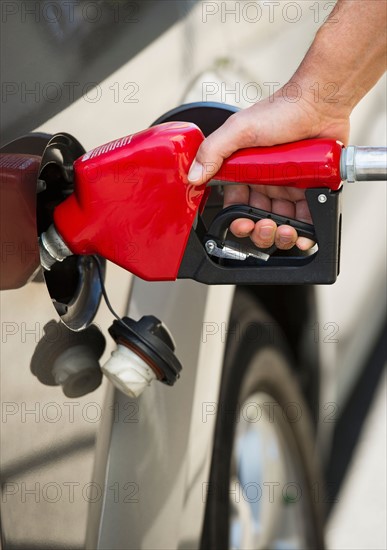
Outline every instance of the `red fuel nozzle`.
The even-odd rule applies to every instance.
[[[62,259],[70,252],[77,255],[97,254],[119,265],[145,280],[173,280],[177,277],[192,226],[200,205],[206,199],[205,186],[195,186],[188,184],[187,174],[204,137],[200,129],[192,123],[169,122],[109,143],[86,153],[74,163],[74,193],[56,208],[54,214],[55,231],[42,238],[43,245],[42,262],[47,269],[56,259]],[[334,140],[307,140],[278,146],[247,149],[235,153],[225,162],[215,178],[222,181],[269,185],[289,185],[303,188],[324,187],[336,190],[341,185],[340,162],[342,144]],[[62,255],[53,253],[53,249],[57,248],[57,239],[63,240],[66,246]]]
[[[174,122],[160,125],[131,136],[122,138],[97,148],[80,157],[74,164],[74,176],[75,192],[55,209],[54,218],[56,230],[73,253],[79,255],[98,254],[147,280],[172,280],[176,277],[194,219],[204,192],[204,186],[198,187],[188,184],[187,174],[200,144],[204,138],[198,127],[193,124]]]

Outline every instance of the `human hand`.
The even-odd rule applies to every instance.
[[[285,94],[281,89],[273,96],[233,115],[218,129],[203,141],[199,149],[189,174],[190,183],[199,185],[208,181],[218,172],[224,160],[237,150],[250,147],[269,146],[311,138],[332,138],[347,143],[349,131],[349,114],[347,110],[341,113],[338,106],[334,110],[331,105],[321,107],[305,95],[296,101],[290,101],[288,89]],[[235,184],[224,186],[224,207],[236,204],[247,204],[277,214],[309,223],[312,222],[305,195],[304,190],[291,187],[268,186]],[[295,229],[286,225],[278,227],[272,219],[261,220],[256,223],[247,219],[236,219],[229,228],[236,237],[250,237],[254,244],[261,248],[268,248],[275,244],[279,249],[288,250],[295,245],[302,250],[308,250],[314,244],[311,240],[298,236]]]

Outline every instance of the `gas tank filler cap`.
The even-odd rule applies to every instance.
[[[101,369],[104,373],[122,392],[131,397],[138,397],[151,382],[156,379],[170,386],[179,378],[182,366],[175,354],[175,344],[171,334],[167,328],[159,319],[152,315],[145,315],[137,322],[127,316],[119,320],[115,320],[108,331],[117,344],[117,349],[112,353],[111,357]]]

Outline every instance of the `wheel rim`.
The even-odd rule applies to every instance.
[[[230,512],[229,545],[231,549],[299,550],[308,547],[308,530],[310,523],[310,508],[307,504],[306,491],[297,449],[291,436],[291,428],[289,421],[294,422],[294,410],[288,415],[272,397],[263,392],[256,392],[245,400],[238,411],[232,454],[230,482]]]

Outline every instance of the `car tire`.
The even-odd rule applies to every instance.
[[[324,549],[323,520],[321,499],[322,489],[313,440],[313,431],[309,411],[301,394],[289,351],[278,326],[264,314],[251,293],[237,288],[230,322],[215,431],[210,479],[206,491],[206,511],[200,550],[224,550],[232,548],[292,549],[311,548]]]

